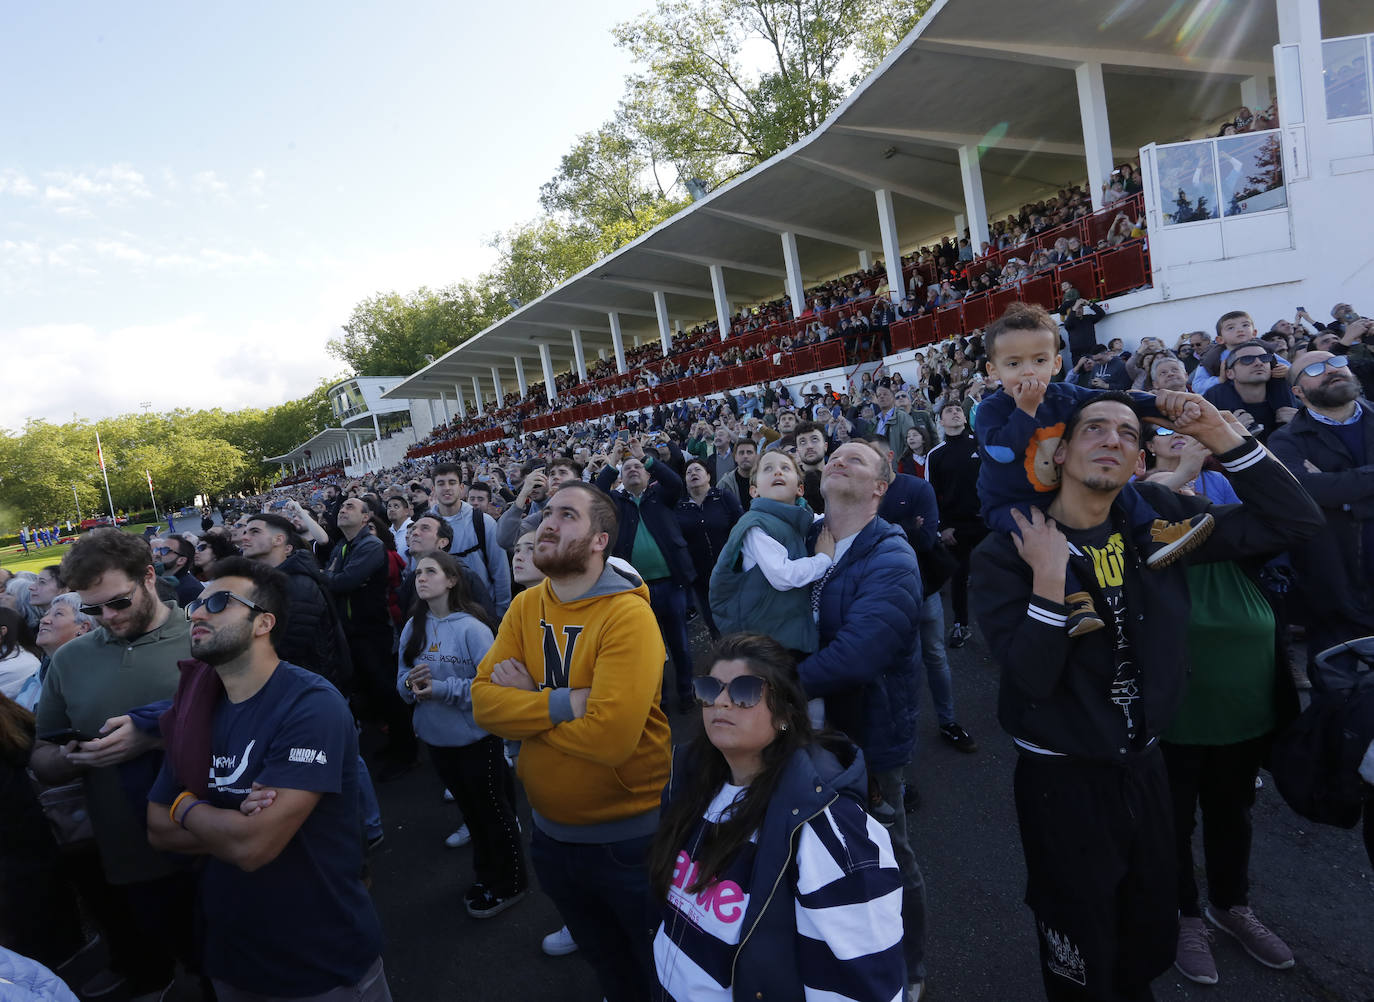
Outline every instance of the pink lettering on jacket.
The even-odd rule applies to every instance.
[[[736,882],[729,880],[723,880],[710,883],[695,896],[694,903],[701,912],[713,914],[718,921],[729,924],[740,921],[744,911],[742,904],[746,899],[746,894]],[[679,852],[673,874],[672,885],[679,893],[677,897],[686,902],[694,900],[686,894],[686,888],[696,880],[699,871],[697,863],[684,851]]]

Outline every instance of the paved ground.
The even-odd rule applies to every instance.
[[[922,797],[913,817],[917,851],[929,889],[929,997],[967,1002],[1013,1002],[1043,998],[1030,920],[1022,904],[1024,873],[1010,792],[1014,753],[995,723],[996,671],[978,637],[964,649],[951,652],[960,720],[980,742],[980,752],[966,756],[935,741],[930,714],[922,713],[923,741],[910,774]],[[460,894],[470,879],[470,849],[446,850],[441,841],[455,826],[456,810],[441,801],[439,781],[426,766],[381,787],[388,838],[374,858],[375,894],[388,938],[386,961],[396,1002],[455,997],[477,1000],[596,1000],[599,996],[588,966],[576,955],[552,959],[540,953],[539,939],[562,924],[547,899],[538,894],[491,921],[473,921],[462,911]],[[1294,816],[1267,782],[1256,805],[1252,901],[1258,913],[1293,946],[1299,965],[1287,972],[1268,971],[1220,936],[1214,948],[1222,977],[1218,986],[1197,986],[1170,972],[1155,982],[1157,998],[1247,1002],[1369,1002],[1374,999],[1374,884],[1358,833],[1311,825]],[[686,734],[686,718],[673,719],[675,735]]]

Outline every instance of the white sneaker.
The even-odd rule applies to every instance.
[[[449,848],[458,848],[468,845],[471,841],[471,837],[468,826],[465,824],[445,839],[445,845]]]
[[[551,956],[563,956],[576,951],[578,947],[566,925],[559,930],[544,937],[541,945],[544,953]]]
[[[455,797],[449,789],[445,788],[443,792],[443,800],[450,803],[455,801]]]

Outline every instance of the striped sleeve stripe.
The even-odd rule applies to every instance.
[[[1257,444],[1252,450],[1234,459],[1221,463],[1228,472],[1238,472],[1246,469],[1264,460],[1268,454]]]
[[[1027,614],[1032,618],[1049,626],[1062,627],[1067,624],[1067,615],[1054,612],[1031,602],[1027,608]]]
[[[899,918],[891,924],[896,930],[896,939],[887,946],[874,941],[872,953],[860,959],[851,961],[839,960],[830,950],[827,943],[809,938],[799,925],[799,936],[796,959],[807,1002],[818,1000],[833,1000],[837,1002],[888,1002],[894,998],[899,999],[905,986],[905,962],[901,937],[901,923]]]

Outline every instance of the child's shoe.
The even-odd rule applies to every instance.
[[[1160,569],[1168,566],[1200,545],[1208,538],[1216,522],[1210,513],[1201,513],[1183,521],[1171,522],[1157,518],[1150,527],[1150,542],[1141,548],[1148,567],[1152,569]]]
[[[1105,626],[1105,622],[1097,615],[1091,595],[1086,592],[1077,592],[1066,596],[1065,603],[1071,608],[1066,620],[1066,626],[1069,636],[1075,637],[1101,629]]]

